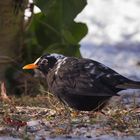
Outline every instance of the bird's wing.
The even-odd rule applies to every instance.
[[[92,60],[86,59],[78,59],[70,58],[68,59],[73,59],[66,62],[63,67],[60,68],[59,73],[59,80],[58,85],[59,87],[63,87],[65,91],[65,93],[69,93],[79,95],[99,96],[112,96],[117,95],[116,93],[122,89],[116,88],[117,85],[124,83],[124,81],[127,81],[127,79],[111,69],[100,63]]]

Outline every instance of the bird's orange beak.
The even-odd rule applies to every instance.
[[[38,65],[37,65],[33,63],[32,64],[28,64],[23,67],[22,69],[34,69],[38,68]]]

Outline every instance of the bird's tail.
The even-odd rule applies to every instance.
[[[140,89],[140,82],[138,81],[130,81],[116,86],[117,88],[126,89]]]

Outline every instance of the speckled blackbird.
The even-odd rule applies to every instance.
[[[83,58],[67,57],[60,54],[45,54],[36,60],[34,63],[24,66],[23,69],[37,69],[41,71],[44,75],[47,81],[49,91],[60,99],[64,104],[68,105],[72,108],[82,111],[89,111],[93,110],[97,111],[102,109],[107,103],[109,99],[113,96],[117,96],[119,91],[131,88],[134,89],[140,89],[140,82],[134,81],[131,80],[123,76],[106,66],[96,61],[89,59]]]

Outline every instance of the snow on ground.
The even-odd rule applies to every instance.
[[[138,0],[88,0],[88,4],[85,9],[81,12],[76,19],[76,21],[80,21],[86,23],[88,26],[89,30],[88,34],[81,42],[82,47],[81,48],[81,52],[83,56],[84,57],[91,58],[93,59],[101,62],[112,68],[118,72],[133,79],[140,79],[140,24],[140,1]]]

